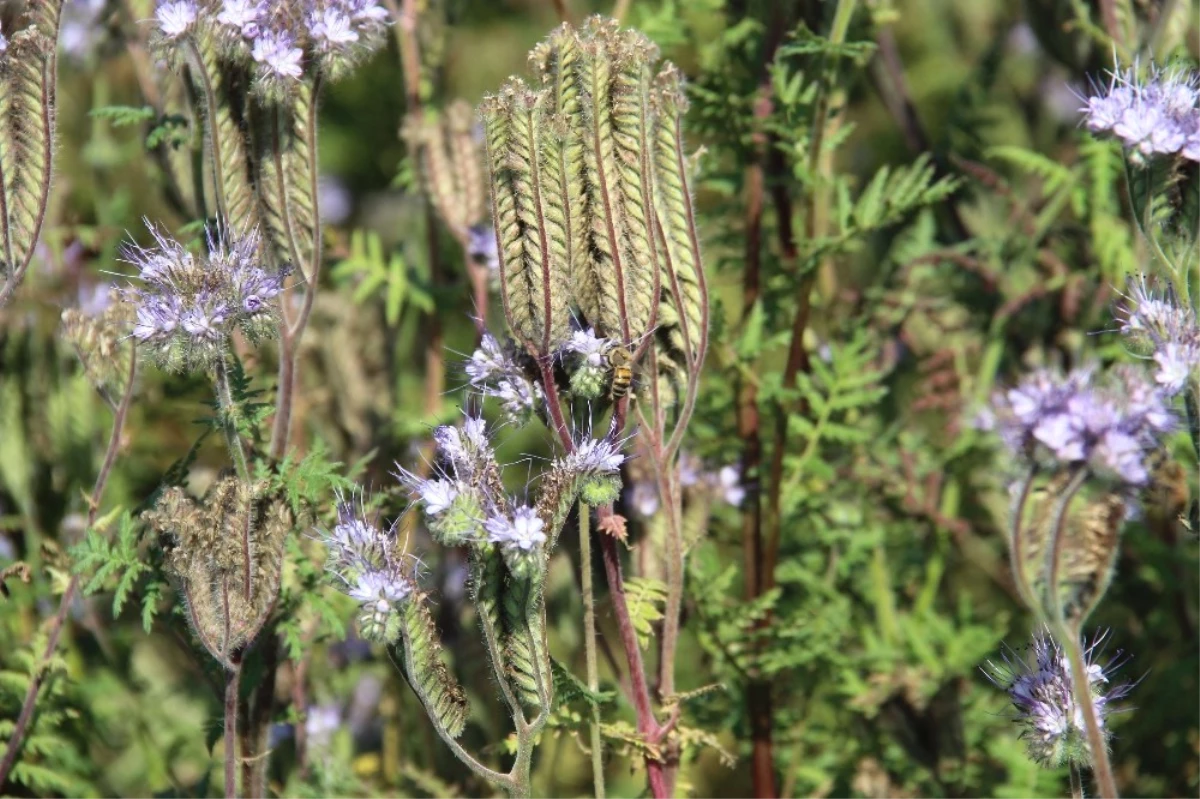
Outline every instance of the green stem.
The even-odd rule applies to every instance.
[[[236,424],[236,406],[233,399],[227,363],[224,356],[217,360],[214,373],[214,381],[219,407],[220,419],[230,453],[239,479],[248,484],[250,482],[248,463],[243,445]]]
[[[586,678],[589,691],[596,693],[598,689],[598,675],[594,593],[590,535],[590,507],[581,501],[578,508],[579,520],[579,542],[581,558],[580,564],[584,614],[584,638],[586,665]],[[593,703],[590,730],[591,753],[595,799],[604,799],[606,794],[603,768],[602,745],[600,730],[600,710],[598,705]]]
[[[1021,488],[1011,511],[1009,538],[1011,567],[1015,584],[1022,599],[1032,612],[1037,613],[1039,606],[1036,596],[1025,569],[1026,564],[1025,545],[1026,539],[1023,518],[1036,474],[1036,467],[1031,467],[1021,484]]]
[[[1053,626],[1055,634],[1063,648],[1070,664],[1072,689],[1076,703],[1082,710],[1089,747],[1093,772],[1097,783],[1097,790],[1101,799],[1117,799],[1118,793],[1108,754],[1106,737],[1100,725],[1085,661],[1084,649],[1079,631],[1070,629],[1065,623],[1055,622]]]

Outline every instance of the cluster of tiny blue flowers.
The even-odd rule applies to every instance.
[[[224,52],[236,58],[245,58],[255,69],[255,89],[261,95],[276,99],[287,94],[304,75],[306,64],[311,64],[316,72],[334,79],[342,76],[382,45],[389,20],[388,11],[374,0],[292,0],[288,2],[270,3],[265,0],[224,0],[211,4],[193,0],[167,0],[156,7],[155,18],[159,43],[170,45],[205,28],[213,31]]]
[[[1099,474],[1133,486],[1145,485],[1149,478],[1147,454],[1157,448],[1162,435],[1174,429],[1176,420],[1168,405],[1166,394],[1134,367],[1115,367],[1102,384],[1093,368],[1076,369],[1064,376],[1045,369],[1034,372],[1015,387],[994,395],[992,407],[980,421],[981,428],[995,429],[1018,457],[1045,460],[1072,467],[1085,465]]]
[[[1090,761],[1082,706],[1077,702],[1073,691],[1070,666],[1060,647],[1047,633],[1034,636],[1032,647],[1033,660],[1031,664],[1010,649],[1002,654],[1002,663],[989,662],[983,670],[988,679],[1008,693],[1014,708],[1014,719],[1021,727],[1031,758],[1039,764],[1053,768],[1068,764],[1087,765]],[[1121,664],[1120,654],[1104,666],[1094,661],[1106,638],[1102,633],[1096,637],[1085,653],[1089,689],[1099,724],[1103,730],[1113,703],[1125,697],[1133,687],[1128,683],[1112,683],[1110,677]]]
[[[1192,309],[1183,306],[1171,291],[1157,292],[1142,275],[1134,281],[1117,316],[1119,330],[1138,354],[1149,354],[1155,365],[1154,379],[1163,390],[1171,395],[1179,394],[1200,368],[1200,326]]]
[[[543,396],[541,386],[529,379],[520,367],[491,334],[485,332],[478,347],[464,366],[471,387],[484,396],[497,398],[508,421],[520,425],[527,422]]]
[[[387,637],[387,628],[395,610],[411,596],[415,589],[418,561],[401,552],[393,531],[385,530],[364,515],[361,504],[339,498],[337,509],[337,523],[332,530],[318,530],[318,538],[325,543],[328,551],[326,570],[333,578],[339,590],[359,603],[361,610],[360,623],[363,637],[374,640],[383,640]]]
[[[548,536],[547,523],[539,509],[508,496],[502,485],[499,468],[486,424],[481,416],[468,413],[460,427],[446,425],[435,429],[433,437],[437,446],[433,474],[424,479],[398,466],[396,475],[422,506],[429,532],[444,545],[497,546],[514,573],[528,574],[540,565],[540,554]],[[619,487],[619,470],[625,457],[621,450],[622,442],[586,436],[574,443],[571,451],[551,462],[550,471],[558,485],[575,483],[586,496],[589,491],[603,493],[606,501],[611,501]]]
[[[122,247],[122,259],[139,269],[140,285],[128,286],[120,294],[135,309],[136,319],[131,335],[158,365],[170,371],[191,371],[210,367],[223,354],[233,330],[240,329],[254,342],[273,336],[277,329],[276,297],[283,291],[285,272],[268,272],[259,261],[260,240],[256,231],[238,239],[224,233],[208,234],[206,252],[200,257],[147,222],[156,245],[148,249],[132,244]]]
[[[1100,86],[1081,111],[1085,116],[1085,125],[1095,133],[1111,133],[1140,158],[1156,155],[1177,155],[1192,161],[1200,162],[1200,92],[1197,88],[1198,80],[1196,74],[1175,70],[1155,70],[1147,80],[1140,81],[1133,70],[1112,72],[1107,86]]]

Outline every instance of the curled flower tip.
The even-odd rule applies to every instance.
[[[197,21],[198,11],[197,6],[194,0],[175,0],[170,2],[163,2],[158,5],[155,12],[156,23],[163,36],[169,40],[178,39],[188,32]]]
[[[484,522],[489,542],[496,544],[509,551],[532,552],[546,541],[544,530],[544,523],[533,508],[527,505],[521,505],[514,510],[512,518],[499,514],[491,516]]]
[[[1007,692],[1013,705],[1013,720],[1020,726],[1031,758],[1040,765],[1055,768],[1071,763],[1083,766],[1090,761],[1083,710],[1075,699],[1069,662],[1056,642],[1046,632],[1034,636],[1032,647],[1032,663],[1009,648],[1003,655],[1000,663],[990,661],[982,670],[991,682]],[[1085,653],[1089,689],[1100,726],[1104,729],[1107,716],[1112,712],[1112,703],[1125,697],[1133,687],[1128,683],[1113,683],[1110,678],[1123,662],[1120,655],[1105,665],[1094,660],[1102,651],[1107,634],[1098,634]]]

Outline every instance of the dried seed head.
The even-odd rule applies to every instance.
[[[143,515],[150,527],[171,541],[167,557],[168,568],[179,579],[197,635],[213,657],[227,666],[238,659],[243,648],[253,641],[269,614],[278,595],[282,570],[283,548],[286,535],[296,524],[290,507],[283,498],[263,493],[264,486],[249,486],[232,476],[217,481],[199,504],[176,486],[166,489],[153,509]]]

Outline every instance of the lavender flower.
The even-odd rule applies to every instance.
[[[471,385],[483,395],[497,398],[507,418],[515,424],[522,424],[527,421],[542,396],[541,388],[530,380],[519,366],[492,335],[485,333],[479,345],[464,367]]]
[[[344,48],[358,41],[359,36],[352,26],[352,19],[337,7],[327,7],[323,9],[311,11],[309,22],[309,33],[318,51],[323,52]]]
[[[260,28],[260,21],[266,10],[264,3],[260,0],[223,0],[220,11],[216,17],[216,21],[238,35],[248,39],[254,39],[258,36]]]
[[[333,703],[308,707],[304,724],[308,746],[316,750],[322,750],[328,748],[337,729],[342,725],[342,715],[339,707]]]
[[[736,507],[744,500],[746,491],[740,480],[740,471],[737,467],[729,465],[721,468],[716,474],[714,482],[725,502]]]
[[[59,41],[65,54],[78,62],[86,59],[104,33],[104,27],[98,18],[105,5],[104,0],[72,0],[63,5],[60,27]],[[0,53],[4,48],[0,43]]]
[[[660,498],[656,485],[650,480],[639,480],[633,483],[628,495],[629,506],[640,516],[644,518],[652,517],[658,510],[660,506]]]
[[[470,258],[477,263],[483,264],[489,271],[494,272],[499,271],[499,254],[494,229],[490,224],[482,223],[469,227],[468,234],[467,253]]]
[[[1097,86],[1080,111],[1089,130],[1098,133],[1112,133],[1140,159],[1157,154],[1178,154],[1195,161],[1200,142],[1191,141],[1200,127],[1200,110],[1197,105],[1200,94],[1197,90],[1197,75],[1177,70],[1153,70],[1147,80],[1139,82],[1134,69],[1112,72],[1107,86]]]
[[[511,519],[503,515],[495,515],[488,518],[485,523],[489,541],[499,545],[504,549],[511,552],[530,553],[545,542],[544,523],[533,508],[527,505],[521,505],[515,509]]]
[[[7,51],[9,42],[7,37],[3,34],[2,25],[0,25],[0,55],[4,54]]]
[[[1125,303],[1117,311],[1118,328],[1136,352],[1150,355],[1157,367],[1154,378],[1163,391],[1172,396],[1182,391],[1190,377],[1200,368],[1200,329],[1194,312],[1180,303],[1172,290],[1156,291],[1142,275],[1133,281],[1128,293],[1124,295]]]
[[[464,367],[471,385],[477,388],[481,388],[510,371],[510,361],[497,340],[489,333],[484,333],[481,339],[479,347],[474,351]]]
[[[207,252],[200,259],[147,221],[156,246],[147,249],[130,243],[121,249],[122,260],[136,267],[142,285],[128,287],[120,292],[124,300],[133,306],[136,318],[131,334],[161,367],[173,371],[188,371],[210,367],[222,354],[234,329],[242,329],[253,341],[273,336],[277,322],[273,301],[283,290],[284,273],[269,273],[258,263],[259,238],[256,232],[239,238],[223,233],[208,236]]]
[[[155,12],[155,16],[158,27],[164,37],[169,41],[173,41],[181,37],[189,31],[197,20],[198,10],[194,0],[176,0],[172,2],[160,3]]]
[[[1034,637],[1032,648],[1035,661],[1031,664],[1011,649],[1003,653],[1001,663],[989,662],[983,670],[988,679],[1009,694],[1014,708],[1014,719],[1021,727],[1031,758],[1041,765],[1054,768],[1073,762],[1082,766],[1089,762],[1083,709],[1075,700],[1069,663],[1058,645],[1045,632]],[[1102,729],[1114,702],[1126,696],[1132,687],[1129,683],[1112,683],[1109,679],[1122,662],[1120,654],[1104,666],[1094,661],[1108,634],[1098,634],[1085,652],[1086,668],[1093,703]]]
[[[430,515],[437,515],[448,509],[460,492],[460,488],[455,482],[445,479],[423,481],[418,488],[421,499],[425,504],[426,513]]]
[[[1064,376],[1044,370],[1032,374],[1015,387],[993,397],[993,424],[1003,441],[1020,457],[1032,457],[1072,466],[1083,465],[1128,485],[1143,485],[1148,479],[1146,456],[1157,447],[1160,437],[1174,427],[1174,420],[1163,393],[1149,382],[1140,370],[1120,367],[1107,374],[1105,383],[1098,383],[1093,368],[1077,369]]]
[[[574,330],[571,337],[563,346],[563,350],[580,355],[587,366],[595,368],[606,368],[605,354],[612,345],[607,338],[596,336],[592,327],[585,330]]]
[[[565,468],[576,473],[605,474],[613,474],[618,471],[625,458],[619,443],[615,443],[606,438],[602,439],[586,438],[576,444],[574,449],[562,461]]]
[[[252,59],[259,64],[262,72],[267,78],[278,81],[297,80],[302,76],[301,60],[303,55],[302,49],[295,46],[295,38],[287,31],[267,31],[259,34],[255,40],[251,52]]]
[[[384,530],[364,515],[361,502],[348,501],[339,497],[338,522],[333,531],[318,530],[318,538],[326,544],[329,553],[326,569],[341,592],[358,601],[362,609],[360,620],[364,637],[375,640],[383,640],[390,635],[389,625],[396,607],[408,600],[416,588],[416,560],[401,552],[392,530]]]

